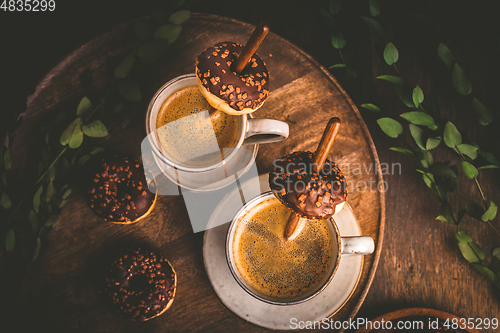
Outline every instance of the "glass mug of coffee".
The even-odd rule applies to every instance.
[[[197,173],[213,170],[224,166],[227,161],[232,158],[243,145],[275,142],[287,139],[289,131],[288,124],[277,120],[267,119],[253,119],[246,115],[237,116],[229,115],[223,112],[212,121],[208,113],[210,106],[199,90],[195,74],[187,74],[175,78],[163,85],[154,96],[149,105],[146,118],[146,129],[149,140],[154,153],[161,161],[178,170]]]
[[[254,198],[238,211],[229,227],[226,240],[226,257],[231,273],[241,287],[252,296],[262,301],[276,305],[291,305],[304,302],[314,297],[327,287],[337,271],[341,258],[345,256],[371,254],[374,250],[373,238],[364,236],[350,237],[341,237],[338,228],[333,219],[323,220],[300,220],[300,233],[292,239],[286,241],[282,235],[291,210],[280,202],[270,191]]]

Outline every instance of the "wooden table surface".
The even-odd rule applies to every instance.
[[[377,272],[369,293],[358,315],[369,319],[393,310],[408,307],[421,307],[434,308],[452,313],[460,317],[489,318],[498,317],[500,312],[500,302],[494,298],[490,284],[473,270],[462,257],[458,249],[454,235],[456,228],[444,222],[436,221],[435,217],[439,214],[439,205],[414,169],[418,166],[415,161],[387,149],[396,143],[380,131],[373,119],[369,115],[367,123],[375,142],[381,163],[401,163],[401,172],[383,175],[389,186],[386,195],[386,208],[387,216],[384,247]],[[325,66],[339,62],[339,57],[329,45],[328,34],[323,27],[316,5],[309,2],[296,2],[274,1],[266,5],[265,1],[244,2],[245,10],[224,6],[222,0],[213,3],[199,2],[190,5],[193,10],[229,16],[254,24],[266,19],[271,25],[272,31],[290,40],[315,57]],[[470,10],[464,6],[452,10],[449,16],[443,16],[443,29],[449,32],[444,41],[454,46],[470,73],[475,87],[486,96],[493,96],[498,83],[489,85],[498,73],[498,64],[492,65],[493,61],[473,47],[489,39],[495,21],[485,1]],[[69,32],[58,32],[56,23],[44,29],[54,34],[43,36],[40,43],[32,35],[29,40],[39,44],[48,40],[53,49],[47,51],[48,57],[36,63],[36,57],[28,52],[28,46],[21,46],[21,61],[26,61],[26,70],[7,76],[17,82],[19,77],[38,80],[65,55],[78,45],[82,44],[105,29],[140,15],[132,8],[116,16],[112,16],[114,9],[105,6],[94,26],[83,29],[77,24],[84,22],[84,18],[75,19],[76,23],[68,28],[74,35],[65,45],[56,47],[56,41]],[[385,16],[386,27],[392,37],[406,46],[401,48],[401,72],[411,84],[421,84],[426,92],[433,87],[437,81],[427,67],[425,61],[421,61],[418,46],[407,41],[403,35],[406,31],[392,31],[393,25]],[[440,97],[445,116],[453,118],[460,129],[467,129],[467,135],[482,146],[499,137],[491,129],[486,131],[478,126],[467,127],[471,119],[463,106],[450,94],[445,94]],[[378,83],[376,92],[381,104],[393,118],[405,111],[405,107],[398,101],[388,84]],[[376,51],[352,54],[355,61],[369,68],[373,65],[373,76],[390,72]],[[475,239],[480,239],[483,246],[489,248],[498,242],[492,232],[485,226],[467,219],[462,223]],[[500,198],[498,170],[481,171],[480,180],[488,197]],[[473,183],[461,178],[460,192],[470,192],[473,199],[479,201]],[[460,44],[467,28],[479,36],[476,41],[467,38],[469,45]],[[359,18],[353,29],[357,34],[365,28]],[[445,161],[451,158],[452,154],[443,154],[438,160]],[[139,14],[147,13],[147,9],[141,8]],[[325,2],[320,2],[324,9],[329,5]],[[342,83],[347,83],[336,71]],[[498,216],[493,222],[498,226]],[[450,32],[453,27],[458,27],[456,31]],[[104,17],[114,17],[106,21]],[[363,15],[369,15],[366,9]]]

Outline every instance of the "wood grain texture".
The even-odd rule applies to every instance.
[[[103,222],[88,208],[82,195],[77,191],[63,211],[57,226],[50,234],[48,252],[31,266],[16,305],[20,313],[31,313],[30,323],[26,321],[19,323],[29,329],[34,322],[38,330],[109,332],[139,332],[192,331],[215,332],[233,331],[244,332],[257,332],[265,330],[248,323],[227,310],[217,298],[204,271],[202,252],[203,233],[193,234],[182,196],[160,197],[153,212],[146,219],[133,225],[121,226]],[[343,126],[329,155],[342,167],[347,179],[350,193],[348,199],[358,219],[363,234],[373,237],[377,245],[375,253],[365,257],[358,287],[347,304],[334,317],[337,321],[355,316],[367,294],[375,272],[381,251],[385,217],[384,185],[375,147],[357,109],[333,77],[312,58],[290,43],[270,33],[260,46],[258,53],[265,61],[271,74],[271,95],[259,111],[254,114],[257,118],[272,118],[286,121],[290,126],[290,138],[280,143],[261,145],[257,161],[259,173],[269,173],[274,159],[297,150],[315,150],[320,139],[318,134],[333,115],[342,119]],[[130,244],[144,244],[156,249],[168,258],[178,274],[178,288],[174,304],[164,315],[144,323],[123,320],[113,313],[103,296],[98,293],[102,270],[119,249]],[[16,140],[16,166],[21,167],[29,163],[29,152],[38,138],[30,135],[39,120],[52,111],[66,105],[76,105],[84,92],[79,77],[84,70],[90,69],[96,86],[103,86],[109,78],[110,70],[107,66],[106,55],[115,55],[131,48],[130,24],[124,24],[77,49],[44,78],[28,102],[29,121],[24,125]],[[175,43],[175,49],[158,66],[146,67],[140,79],[144,100],[148,101],[161,85],[175,76],[194,72],[194,59],[203,49],[222,40],[244,43],[255,27],[231,19],[197,14],[185,23],[180,39]],[[145,110],[125,129],[108,142],[108,147],[135,156],[140,155],[140,143],[145,136],[144,123]]]
[[[380,316],[371,320],[373,323],[377,322],[379,323],[391,321],[393,329],[384,328],[386,329],[377,329],[373,327],[374,325],[362,328],[357,330],[356,333],[384,333],[397,332],[397,320],[406,321],[408,325],[414,325],[416,320],[417,321],[423,322],[424,328],[428,328],[429,321],[438,318],[444,321],[449,320],[449,324],[452,325],[454,319],[459,326],[466,325],[468,324],[460,323],[460,318],[452,314],[440,310],[421,308],[408,308],[394,311]],[[470,327],[463,330],[461,329],[456,330],[460,333],[479,333],[480,331],[472,327],[469,323]],[[409,331],[412,329],[408,329],[404,331]]]

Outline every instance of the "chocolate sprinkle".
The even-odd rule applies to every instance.
[[[203,86],[212,94],[228,103],[231,108],[237,111],[242,111],[245,107],[255,109],[259,107],[269,95],[269,74],[263,60],[254,52],[249,62],[240,75],[230,69],[231,65],[237,58],[243,49],[242,45],[230,42],[222,42],[208,48],[201,53],[196,60],[196,74],[201,81]]]
[[[152,251],[137,248],[135,250],[126,252],[113,262],[110,270],[105,276],[105,290],[117,311],[122,317],[137,320],[146,320],[156,316],[162,313],[173,299],[175,295],[176,285],[175,272],[167,260],[160,255]]]
[[[320,173],[314,173],[312,169],[313,159],[313,153],[309,152],[295,152],[273,162],[274,168],[269,177],[270,188],[278,199],[293,210],[299,215],[311,219],[325,219],[331,217],[335,212],[336,205],[345,201],[347,196],[347,187],[345,178],[340,169],[336,164],[327,159]]]
[[[100,217],[107,221],[122,223],[132,223],[146,214],[154,203],[156,195],[150,192],[148,188],[154,188],[154,182],[146,180],[142,165],[129,158],[116,156],[109,159],[103,157],[91,174],[93,180],[89,182],[90,186],[87,192],[87,202],[92,210]],[[148,186],[141,186],[146,183],[151,184]]]

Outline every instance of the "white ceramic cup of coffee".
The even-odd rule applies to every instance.
[[[233,243],[236,229],[241,219],[254,207],[268,200],[274,199],[278,200],[272,192],[265,192],[246,203],[235,215],[228,229],[226,239],[226,259],[231,273],[238,284],[250,295],[264,302],[276,305],[283,305],[287,306],[301,303],[311,299],[321,293],[329,284],[335,275],[339,266],[341,259],[347,256],[372,254],[374,252],[375,246],[373,239],[367,236],[360,236],[342,237],[336,224],[333,218],[328,219],[332,223],[326,223],[333,238],[333,244],[334,252],[329,263],[325,274],[316,286],[302,294],[288,298],[283,298],[271,297],[253,288],[241,275],[235,262]]]
[[[176,77],[162,86],[153,97],[148,107],[146,117],[146,130],[148,139],[153,152],[160,161],[177,170],[194,173],[200,173],[224,167],[224,166],[237,152],[243,145],[268,143],[281,141],[287,138],[289,134],[289,127],[287,123],[281,121],[270,119],[253,119],[246,115],[238,116],[240,124],[236,147],[231,147],[231,152],[218,162],[210,165],[197,167],[185,165],[168,154],[161,146],[156,131],[158,113],[166,100],[174,93],[184,88],[197,85],[195,74],[187,74]]]

